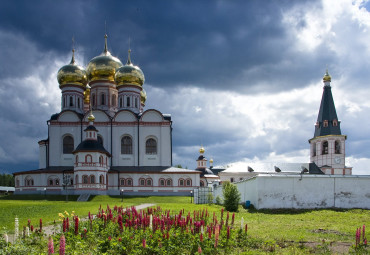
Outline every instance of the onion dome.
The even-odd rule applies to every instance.
[[[326,72],[323,78],[323,82],[331,82],[331,77],[328,73],[328,70],[326,70]]]
[[[146,91],[142,88],[140,95],[141,95],[141,104],[145,105],[146,99],[147,101],[147,96]]]
[[[205,150],[203,146],[199,149],[199,153],[201,154],[204,154]]]
[[[116,70],[115,79],[117,86],[127,85],[131,85],[142,86],[146,80],[142,71],[139,67],[132,64],[130,57],[131,50],[129,50],[128,53],[128,59],[126,64]]]
[[[57,75],[57,79],[60,86],[61,87],[64,85],[68,84],[72,84],[77,85],[84,87],[87,83],[87,78],[86,71],[81,67],[77,65],[76,66],[74,55],[74,48],[72,51],[72,58],[70,64],[64,66],[60,68]]]
[[[98,56],[93,58],[89,63],[87,67],[87,76],[89,83],[90,81],[103,80],[114,81],[115,73],[117,68],[121,67],[122,65],[121,61],[117,58],[112,56],[110,52],[108,51],[107,46],[107,35],[105,35],[105,45],[104,50],[102,54]]]
[[[208,161],[211,163],[215,162],[214,161],[212,158]]]

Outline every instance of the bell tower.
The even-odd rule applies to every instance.
[[[331,81],[331,77],[326,69],[326,72],[323,79],[324,85],[320,108],[315,128],[314,137],[309,140],[310,146],[310,162],[314,163],[326,174],[352,175],[352,168],[345,166],[345,141],[347,137],[346,135],[342,135],[340,127],[340,122],[338,119],[332,94],[330,85]]]

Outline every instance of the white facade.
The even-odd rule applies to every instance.
[[[363,176],[315,175],[304,174],[302,175],[285,175],[261,174],[250,179],[235,183],[241,195],[241,202],[249,201],[257,209],[272,209],[285,208],[304,209],[327,208],[355,208],[370,209],[370,176]],[[214,197],[218,196],[222,197],[222,186],[215,189]]]

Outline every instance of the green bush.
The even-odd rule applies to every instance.
[[[217,196],[216,199],[216,204],[218,205],[222,205],[223,204],[222,199],[220,196]]]
[[[224,202],[223,204],[225,208],[227,211],[236,212],[238,211],[238,207],[241,195],[240,194],[237,188],[234,184],[232,184],[229,182],[224,182],[223,185],[223,192]]]

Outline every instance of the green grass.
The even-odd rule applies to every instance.
[[[355,230],[364,224],[370,227],[370,210],[353,209],[347,210],[322,209],[318,210],[249,210],[243,209],[240,205],[239,211],[236,215],[235,224],[238,227],[242,216],[244,218],[244,222],[248,224],[248,231],[251,236],[265,241],[267,245],[273,246],[276,244],[282,245],[292,242],[299,244],[299,242],[308,242],[321,243],[324,239],[326,243],[335,242],[345,242],[353,244],[355,239]],[[214,211],[219,219],[222,207],[217,205],[200,205],[190,204],[190,197],[124,197],[122,204],[121,197],[101,196],[93,196],[89,202],[76,202],[77,196],[70,196],[70,201],[65,203],[65,196],[14,196],[0,197],[0,231],[4,227],[11,233],[14,228],[14,218],[18,215],[20,222],[20,226],[27,225],[27,219],[31,219],[33,225],[38,226],[39,218],[43,219],[44,225],[51,224],[54,220],[58,220],[58,213],[66,211],[70,212],[73,211],[81,217],[85,217],[89,211],[95,215],[100,205],[105,208],[108,203],[112,208],[116,205],[124,207],[146,203],[153,203],[160,206],[164,209],[169,209],[175,213],[183,209],[186,211],[200,210],[206,207],[212,216]],[[223,218],[226,220],[226,210]]]
[[[104,209],[108,203],[112,208],[114,205],[127,207],[144,203],[154,203],[158,204],[165,203],[185,203],[185,201],[191,201],[186,197],[124,197],[121,203],[122,198],[119,196],[91,196],[89,202],[76,202],[78,196],[69,196],[69,201],[66,203],[66,197],[64,196],[22,195],[0,196],[0,233],[5,231],[10,233],[14,232],[14,218],[18,216],[20,227],[27,225],[28,218],[33,226],[39,226],[40,217],[43,221],[43,225],[48,225],[59,219],[58,214],[59,213],[75,211],[75,213],[81,217],[86,217],[90,211],[93,215],[97,212],[100,204]]]

